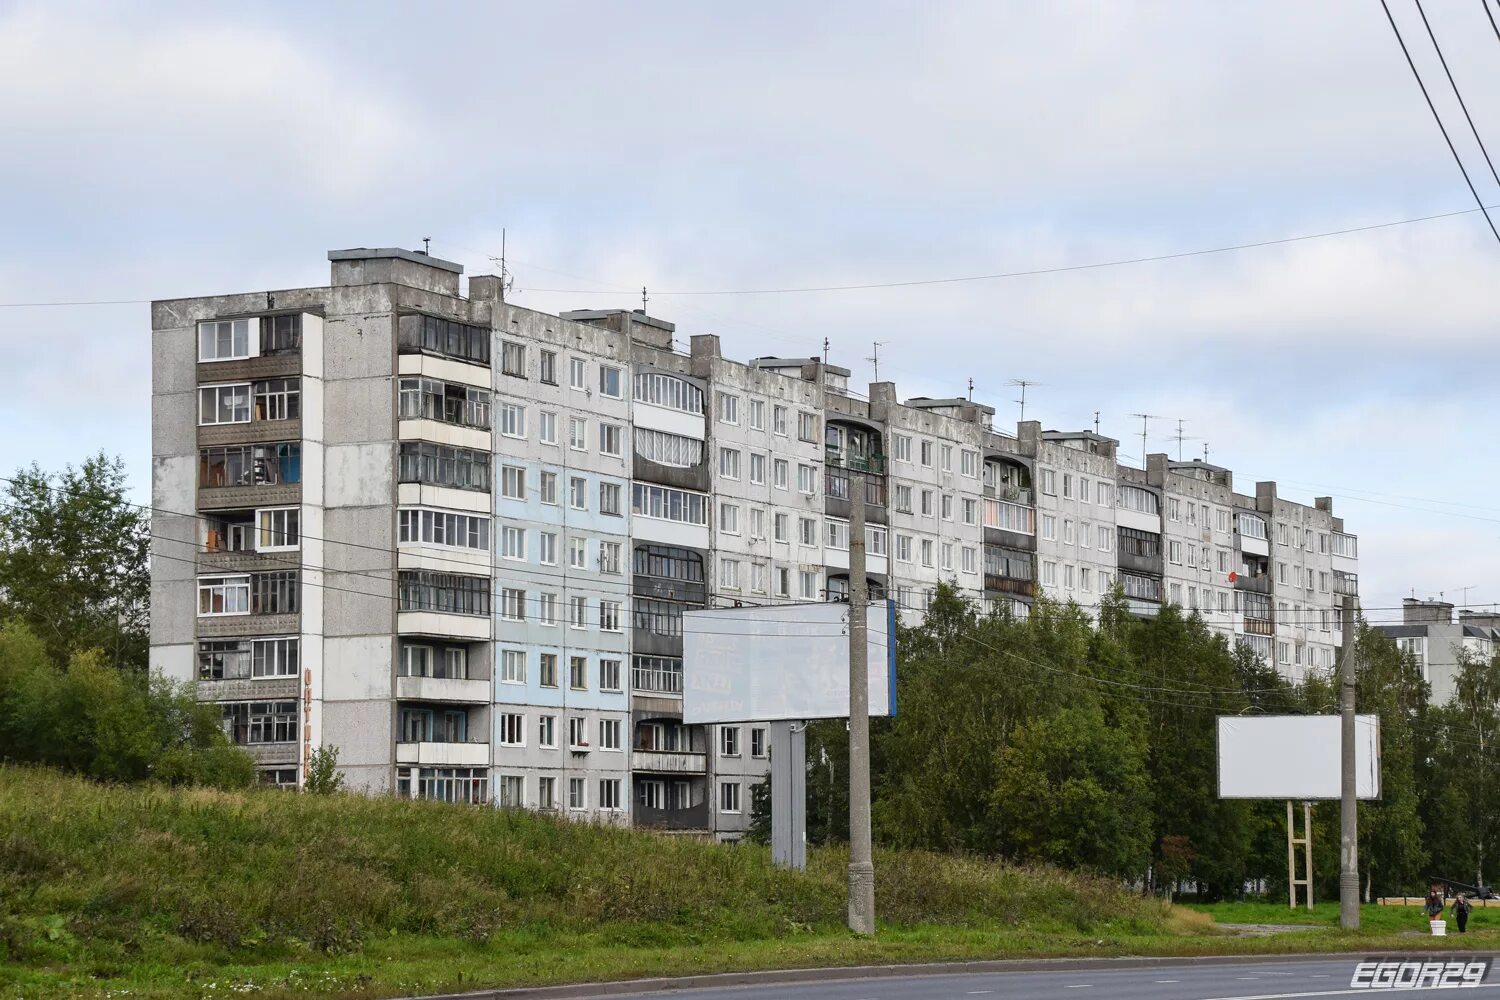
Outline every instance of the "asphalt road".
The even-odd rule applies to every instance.
[[[1300,998],[1370,994],[1368,989],[1349,989],[1356,960],[1345,957],[1248,963],[1228,960],[1189,965],[1144,965],[1127,969],[1077,968],[1031,972],[944,974],[869,978],[852,980],[613,994],[617,997],[671,997],[675,1000],[940,1000],[1020,1000],[1051,996],[1079,1000],[1114,998],[1121,1000],[1294,1000]],[[1500,997],[1500,972],[1493,972],[1479,989]],[[1406,989],[1395,995],[1430,994],[1437,991]],[[1390,996],[1395,991],[1381,990],[1375,993]]]

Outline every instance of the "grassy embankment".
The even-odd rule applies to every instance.
[[[877,855],[881,933],[873,940],[856,940],[844,931],[844,857],[835,851],[814,851],[806,874],[773,869],[766,851],[559,822],[532,815],[391,800],[101,786],[43,771],[0,767],[0,997],[374,996],[746,969],[1059,955],[1191,954],[1378,947],[1380,939],[1317,931],[1288,938],[1228,939],[1216,933],[1209,918],[1127,894],[1112,884],[1066,873],[914,852]]]

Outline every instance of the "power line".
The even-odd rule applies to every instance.
[[[1475,124],[1448,65],[1420,0],[1414,0],[1415,4],[1455,96],[1461,108],[1472,133],[1497,184],[1500,185],[1500,177]]]
[[[1424,83],[1390,10],[1387,0],[1381,0],[1382,6],[1411,71],[1463,177],[1497,241],[1500,242],[1500,235],[1467,171]]]
[[[1488,0],[1480,0],[1481,4],[1485,11],[1487,18],[1498,41],[1500,41],[1500,27],[1497,23],[1492,12],[1490,10]]]

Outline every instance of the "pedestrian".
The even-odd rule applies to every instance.
[[[1441,919],[1445,905],[1444,897],[1440,886],[1432,885],[1424,905],[1424,910],[1429,921]]]
[[[1457,927],[1459,933],[1466,933],[1466,924],[1473,905],[1466,899],[1464,894],[1459,894],[1452,908]]]

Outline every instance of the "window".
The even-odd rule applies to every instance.
[[[924,567],[933,567],[933,563],[934,545],[932,540],[924,538],[921,542],[921,562]]]
[[[501,341],[501,347],[502,373],[509,376],[526,378],[526,349],[523,344],[507,341]]]
[[[672,375],[654,372],[642,372],[635,376],[635,400],[695,414],[703,414],[703,392],[698,387]]]
[[[798,416],[798,439],[805,442],[814,442],[818,440],[818,419],[815,414],[799,411]]]
[[[932,516],[934,507],[933,501],[934,495],[932,490],[924,489],[920,491],[920,513],[924,516]]]
[[[1088,503],[1090,499],[1090,480],[1080,477],[1079,482],[1079,494],[1078,499],[1083,503]]]
[[[261,552],[291,550],[299,547],[299,531],[300,509],[295,507],[285,508],[261,509],[256,512],[257,520],[257,531],[256,550]]]
[[[601,514],[609,516],[623,516],[622,509],[622,497],[621,486],[617,483],[609,483],[601,482],[599,486],[600,497],[599,510]]]
[[[617,659],[606,659],[602,658],[599,663],[599,670],[600,674],[599,687],[601,691],[618,692],[622,690],[621,677],[621,662]],[[618,605],[616,605],[616,612],[618,615]]]
[[[818,574],[814,571],[803,570],[799,572],[800,587],[799,592],[800,598],[806,600],[816,600],[818,596]]]
[[[621,602],[615,601],[601,600],[599,604],[600,616],[600,630],[610,632],[618,632],[622,630],[621,617]]]
[[[243,445],[200,448],[199,485],[205,488],[244,487],[300,482],[300,443],[286,442],[262,445]]]
[[[962,556],[962,570],[966,573],[977,573],[977,552],[975,548],[971,547],[963,547],[961,552]]]
[[[511,588],[501,588],[501,618],[512,621],[523,621],[526,616],[526,593],[523,589]]]
[[[1097,548],[1102,553],[1112,552],[1113,546],[1114,533],[1108,525],[1099,525],[1097,528]]]
[[[933,446],[931,441],[927,440],[921,440],[919,448],[920,464],[924,467],[931,468],[933,464]]]
[[[1186,505],[1185,515],[1186,517],[1186,523],[1190,526],[1196,526],[1197,522],[1195,511],[1196,509],[1194,504],[1190,502]]]
[[[587,419],[575,416],[570,418],[570,432],[569,445],[570,449],[578,451],[587,451]]]
[[[799,463],[798,468],[798,488],[801,493],[811,495],[815,492],[815,469],[810,465]]]
[[[775,570],[776,582],[776,595],[784,598],[790,596],[790,570],[786,568],[778,568]]]
[[[539,379],[543,384],[557,385],[557,352],[542,349],[539,353]]]
[[[605,574],[618,575],[622,572],[621,565],[621,543],[602,541],[599,544],[599,552],[600,572]]]
[[[550,652],[539,653],[539,685],[548,688],[554,688],[558,687],[557,664],[557,654]],[[550,745],[550,741],[543,740],[544,745]],[[552,717],[544,717],[545,720]]]
[[[601,811],[617,812],[622,810],[621,785],[621,779],[615,778],[599,779],[599,807]]]
[[[1045,586],[1056,586],[1056,574],[1057,564],[1054,562],[1047,561],[1042,563],[1041,570],[1041,583]]]
[[[497,794],[497,805],[501,808],[519,809],[525,807],[525,777],[517,775],[504,775],[499,778]]]
[[[570,596],[569,601],[569,623],[570,627],[578,629],[586,628],[588,612],[588,601],[586,596]]]
[[[721,782],[720,789],[720,808],[722,813],[737,814],[741,812],[740,782]]]
[[[569,686],[573,690],[588,690],[587,669],[588,665],[587,656],[570,656]]]
[[[903,513],[912,513],[912,488],[908,485],[898,485],[894,486],[894,503],[897,511]]]
[[[540,481],[539,496],[541,503],[555,506],[558,502],[557,490],[558,486],[558,477],[556,473],[544,471],[540,475]]]
[[[569,538],[569,568],[574,569],[585,569],[587,565],[587,540],[583,538]]]
[[[638,655],[633,659],[632,678],[632,686],[634,690],[671,694],[682,694],[682,661],[676,658]]]
[[[740,732],[738,727],[730,726],[725,726],[720,728],[721,756],[728,757],[740,757],[740,749],[739,738]]]
[[[400,446],[398,476],[400,482],[419,483],[483,492],[491,490],[490,456],[489,452],[447,446],[424,442],[404,442]]]
[[[750,583],[750,591],[757,593],[765,593],[766,589],[766,564],[756,562],[751,564]]]
[[[963,523],[967,525],[974,525],[978,523],[977,510],[977,501],[972,498],[963,498]]]
[[[569,484],[569,505],[573,510],[587,510],[587,481],[582,477],[570,477]]]
[[[945,571],[952,571],[954,567],[954,561],[953,557],[954,549],[954,545],[948,541],[941,544],[941,568]],[[924,553],[930,552],[930,542],[923,541]]]
[[[785,407],[777,405],[773,405],[773,432],[778,435],[784,436],[788,434],[787,427],[787,411]]]
[[[801,544],[807,546],[813,546],[818,544],[817,527],[816,519],[808,518],[799,518],[799,539]]]
[[[621,721],[617,719],[600,719],[599,724],[599,736],[598,745],[599,749],[609,751],[621,751]]]
[[[526,557],[526,529],[512,526],[505,526],[502,531],[502,558],[510,560],[524,561]]]
[[[506,649],[501,651],[501,681],[505,683],[522,684],[526,683],[526,668],[527,654],[524,650]]]
[[[759,727],[751,727],[750,732],[750,752],[752,757],[761,758],[767,756],[766,729]]]
[[[1043,494],[1052,496],[1056,496],[1056,492],[1055,475],[1054,470],[1044,468],[1041,472],[1041,489]]]
[[[1074,590],[1075,572],[1075,567],[1072,563],[1063,565],[1063,571],[1064,589],[1070,591]]]
[[[720,392],[718,396],[718,417],[721,422],[728,424],[738,424],[738,409],[739,397],[731,394]]]
[[[740,564],[738,560],[721,558],[719,584],[721,588],[727,589],[738,590],[740,586],[739,570]]]
[[[570,810],[583,810],[587,807],[585,779],[574,777],[568,779],[569,785],[569,797],[568,806]]]
[[[749,458],[749,479],[752,484],[764,485],[766,476],[766,455],[752,452]]]
[[[538,562],[544,565],[556,565],[558,561],[558,537],[556,532],[538,531]]]
[[[719,469],[721,477],[732,480],[738,480],[740,476],[740,460],[741,454],[738,449],[721,447],[719,454]]]
[[[299,723],[297,701],[282,701],[226,703],[222,705],[222,719],[231,741],[237,745],[252,745],[296,742]]]
[[[502,466],[501,493],[503,498],[525,500],[525,469],[521,467],[509,466]]]
[[[774,514],[773,519],[773,537],[775,541],[785,543],[789,541],[789,526],[790,518],[788,514],[779,512]]]
[[[300,417],[300,380],[296,378],[278,378],[254,382],[254,419],[262,421],[296,419]],[[486,407],[485,426],[488,427],[488,393],[483,393]]]
[[[952,458],[953,450],[952,446],[944,444],[941,448],[941,472],[952,472]]]
[[[740,534],[738,517],[739,509],[738,505],[721,502],[719,506],[719,527],[722,532],[729,534]]]
[[[199,391],[199,425],[243,423],[250,422],[250,405],[251,387],[249,383],[203,386]]]
[[[764,401],[757,399],[751,399],[748,403],[748,423],[750,428],[758,430],[764,430]]]
[[[1042,538],[1045,540],[1056,540],[1056,529],[1057,519],[1055,515],[1047,514],[1042,514]]]
[[[502,745],[513,746],[525,746],[525,715],[517,713],[502,713],[500,717],[499,734],[499,741]]]
[[[1079,571],[1079,579],[1080,589],[1084,592],[1092,592],[1092,573],[1090,567],[1081,567]]]
[[[569,718],[569,747],[589,747],[587,721],[584,717],[575,716]]]
[[[617,424],[602,423],[599,428],[600,436],[600,453],[605,456],[616,457],[622,456],[623,442],[623,428]]]
[[[887,553],[887,531],[883,526],[867,525],[866,531],[867,539],[867,548],[870,555],[884,557]]]
[[[586,372],[586,362],[580,358],[570,358],[570,388],[577,390],[583,390],[587,389]]]
[[[526,438],[526,408],[518,404],[506,402],[501,402],[499,409],[499,431],[502,436],[512,438]]]
[[[198,326],[199,348],[198,361],[216,361],[241,359],[250,357],[250,319],[200,322]]]
[[[760,540],[765,538],[765,512],[763,508],[757,507],[750,508],[749,535],[752,540]]]
[[[707,525],[707,498],[702,494],[636,482],[632,487],[632,511],[637,516],[697,525]]]
[[[235,576],[203,577],[198,579],[199,616],[241,615],[250,613],[250,577],[246,575]]]
[[[1096,489],[1096,502],[1101,506],[1113,506],[1112,492],[1113,488],[1111,484],[1103,482],[1098,482]]]
[[[830,518],[825,522],[827,530],[827,545],[830,549],[845,550],[849,548],[850,535],[848,522],[840,521]]]
[[[538,623],[543,626],[554,627],[558,624],[558,615],[557,594],[548,592],[538,595]]]
[[[1093,533],[1093,525],[1087,522],[1083,522],[1079,524],[1078,534],[1078,538],[1080,546],[1086,549],[1092,547]]]
[[[480,515],[421,508],[404,508],[398,511],[398,542],[402,544],[422,544],[471,549],[488,550],[489,544],[490,518]]]
[[[978,474],[978,453],[973,451],[963,450],[961,453],[961,474],[971,478],[977,478]]]
[[[1168,518],[1173,521],[1181,521],[1181,506],[1179,498],[1173,497],[1167,498],[1167,510]]]
[[[602,396],[618,399],[623,398],[622,377],[622,372],[620,368],[608,365],[601,364],[599,371],[599,390]]]
[[[778,489],[784,490],[788,489],[789,472],[789,464],[787,460],[781,459],[777,459],[773,461],[774,482],[774,486]]]
[[[490,365],[492,332],[490,328],[470,325],[436,317],[411,314],[399,317],[398,344],[401,353],[427,353],[486,366]]]
[[[637,427],[634,431],[634,448],[638,458],[677,468],[691,468],[703,462],[704,446],[702,441],[666,432]]]
[[[893,436],[893,447],[895,460],[909,463],[911,460],[911,450],[912,438],[908,435],[902,435],[898,434]]]
[[[913,537],[908,535],[898,534],[896,536],[895,557],[897,561],[909,563],[912,562]]]
[[[427,419],[462,426],[474,427],[489,431],[491,423],[491,393],[487,390],[456,383],[448,383],[439,379],[412,376],[400,378],[398,386],[398,416],[409,419]],[[282,400],[268,397],[266,406],[282,406]]]
[[[556,748],[556,716],[550,715],[543,715],[539,717],[538,732],[538,746],[546,748]]]

